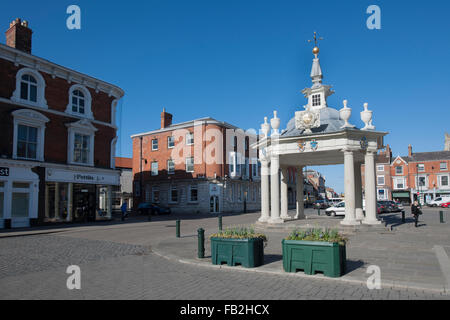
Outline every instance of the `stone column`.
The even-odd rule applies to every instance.
[[[50,211],[49,213],[49,186],[47,183],[45,186],[45,218],[48,219],[49,219],[50,216],[49,215]]]
[[[377,225],[382,223],[377,219],[376,186],[375,163],[375,151],[367,151],[365,158],[365,196],[366,212],[366,216],[363,222],[364,224],[373,225]]]
[[[363,210],[363,205],[362,184],[361,163],[357,162],[354,169],[355,175],[355,194],[356,220],[361,221],[365,218]]]
[[[289,215],[288,214],[288,168],[284,166],[281,170],[281,199],[280,197],[281,203],[281,219],[285,220],[290,219]]]
[[[57,181],[55,184],[55,197],[54,201],[55,201],[54,205],[55,209],[55,220],[59,220],[59,209],[60,191],[59,184]]]
[[[73,221],[72,220],[73,212],[73,183],[69,183],[68,185],[67,204],[67,217],[66,221],[69,222]]]
[[[345,171],[344,175],[345,185],[345,219],[340,223],[343,225],[358,225],[361,223],[356,220],[355,199],[355,178],[354,159],[354,155],[352,150],[346,149],[344,151],[344,163]]]
[[[271,177],[271,216],[268,223],[272,223],[276,224],[285,222],[280,218],[280,181],[279,172],[280,166],[279,161],[279,157],[278,155],[272,156],[271,161],[271,171],[270,169]]]
[[[297,168],[297,172],[296,193],[297,193],[296,198],[297,196],[296,205],[297,205],[296,210],[296,214],[295,219],[305,219],[304,208],[304,185],[303,166],[301,166]]]
[[[269,221],[270,217],[270,200],[269,196],[270,192],[269,187],[269,180],[270,172],[269,161],[267,160],[260,160],[261,162],[261,218],[260,216],[259,222],[263,222],[264,223]]]

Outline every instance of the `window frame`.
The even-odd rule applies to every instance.
[[[188,173],[194,173],[195,171],[195,161],[194,157],[187,157],[185,160],[185,171]],[[192,170],[188,170],[188,165],[192,165]],[[188,160],[189,162],[192,158],[192,163],[190,164],[188,164]]]
[[[175,137],[173,136],[168,136],[167,139],[167,143],[168,149],[172,149],[175,148]],[[172,140],[173,145],[172,146],[170,145],[171,143],[170,141],[172,138],[173,142]]]
[[[199,190],[198,185],[189,185],[189,195],[188,202],[191,203],[198,203],[199,195]],[[192,191],[195,190],[197,191],[197,198],[196,200],[192,200]]]
[[[448,170],[448,166],[447,162],[440,162],[440,171],[446,171]],[[443,169],[443,165],[445,166]]]
[[[185,137],[186,139],[186,144],[187,146],[191,146],[194,145],[195,142],[194,137],[194,133],[190,132],[188,132]],[[190,136],[191,138],[191,139],[189,138]],[[193,140],[192,141],[192,142],[189,141]]]
[[[36,70],[26,67],[19,70],[16,74],[16,88],[11,97],[11,101],[18,103],[21,103],[41,108],[48,109],[47,102],[45,98],[45,92],[46,84],[44,79],[40,72]],[[21,98],[21,89],[22,77],[26,75],[33,76],[37,83],[37,93],[36,102],[24,99]]]
[[[159,172],[159,165],[158,161],[152,161],[150,165],[151,176],[158,176]],[[154,166],[156,163],[156,174],[154,171]]]
[[[404,166],[396,166],[395,169],[395,174],[398,175],[403,175],[404,170],[403,167]],[[397,172],[399,171],[396,169],[400,168],[401,170],[401,172]]]
[[[425,164],[421,163],[422,164],[417,164],[417,172],[419,172],[424,173],[426,170]]]
[[[438,178],[439,187],[442,188],[450,188],[450,175],[439,175]],[[447,184],[445,185],[442,184],[442,180],[443,178],[447,178]]]
[[[30,160],[43,162],[44,160],[45,133],[46,125],[50,120],[39,112],[29,109],[20,109],[12,112],[14,128],[13,137],[13,159]],[[18,129],[19,125],[38,128],[37,136],[36,159],[27,159],[17,156],[18,136]]]
[[[158,151],[159,147],[159,139],[157,138],[153,138],[151,141],[151,150],[154,151]],[[156,140],[156,147],[155,149],[155,145],[154,143]]]
[[[86,118],[91,120],[95,119],[94,118],[92,111],[92,97],[89,90],[84,86],[79,84],[74,84],[69,88],[68,103],[65,112],[74,116],[82,118]],[[73,104],[74,92],[76,91],[80,91],[84,96],[84,113],[81,113],[77,111],[73,111]]]
[[[168,191],[169,191],[168,199],[169,199],[168,203],[174,204],[179,203],[180,198],[179,195],[179,188],[175,185],[171,186],[170,186]],[[176,199],[174,202],[172,195],[173,197],[173,191],[176,191]]]
[[[76,122],[65,124],[68,128],[68,158],[67,160],[68,164],[78,165],[85,166],[94,166],[95,144],[95,134],[98,130],[88,119],[83,119]],[[89,157],[87,163],[74,162],[75,134],[80,134],[85,136],[89,136],[90,142],[89,141],[90,149]]]
[[[377,168],[377,172],[384,172],[385,170],[385,169],[384,165],[378,165]],[[381,171],[380,169],[381,167]]]
[[[169,175],[171,175],[175,174],[175,161],[172,159],[168,159],[167,162],[167,171]],[[172,163],[173,170],[171,170],[170,162],[171,163]]]
[[[381,175],[377,176],[377,185],[380,186],[385,186],[386,184],[386,180],[384,175]],[[381,178],[383,179],[383,183],[380,183],[379,179]]]

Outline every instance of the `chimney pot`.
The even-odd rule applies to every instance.
[[[162,114],[161,112],[161,129],[163,129],[172,125],[172,121],[173,115],[169,113],[166,112],[164,107]]]
[[[411,143],[408,147],[408,156],[411,157],[412,157],[413,153],[412,146]]]

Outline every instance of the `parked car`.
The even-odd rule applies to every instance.
[[[382,208],[382,213],[400,212],[403,210],[399,209],[399,208],[396,202],[392,201],[385,200],[383,201],[377,201],[381,204]]]
[[[314,208],[317,209],[326,209],[330,207],[330,206],[326,200],[317,200],[314,204]]]
[[[171,214],[171,209],[169,208],[163,207],[157,204],[145,202],[138,204],[138,212],[143,215],[144,214],[160,215],[165,214]]]
[[[332,216],[334,217],[340,215],[345,215],[345,201],[343,201],[333,206],[332,206],[326,209],[325,212],[327,216]]]
[[[450,208],[450,202],[445,203],[441,204],[441,207],[444,208]]]
[[[442,197],[437,197],[437,198],[433,200],[428,203],[428,206],[433,207],[441,206],[443,204],[450,202],[450,196],[440,196]]]

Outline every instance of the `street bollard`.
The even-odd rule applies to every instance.
[[[402,211],[402,222],[405,223],[406,222],[405,211]]]
[[[318,216],[320,216],[320,206],[318,209]]]
[[[199,259],[203,259],[205,256],[205,247],[204,243],[205,243],[204,231],[205,233],[204,229],[200,228],[199,230],[198,228],[198,257]]]
[[[149,211],[148,214],[148,221],[151,221],[151,211]]]
[[[176,220],[176,237],[179,238],[180,238],[180,225],[181,221],[180,220]]]
[[[218,223],[219,231],[222,231],[223,227],[222,220],[222,215],[219,215],[218,218]]]
[[[440,215],[440,223],[445,223],[444,218],[444,212],[443,211],[439,211]]]

